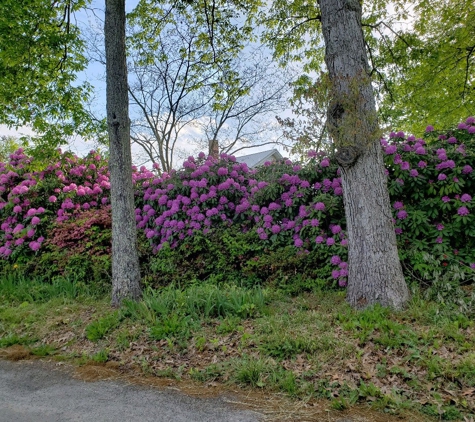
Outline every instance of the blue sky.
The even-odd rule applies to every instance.
[[[78,82],[87,81],[94,86],[94,96],[91,105],[91,109],[97,117],[103,117],[105,113],[106,100],[105,95],[105,85],[104,76],[105,70],[102,64],[98,63],[97,61],[91,60],[87,68],[82,72],[78,74]],[[92,4],[85,10],[78,11],[75,15],[76,24],[86,33],[86,31],[94,31],[98,34],[102,34],[103,18],[105,5],[104,1],[92,0]],[[77,137],[69,146],[70,149],[81,155],[86,153],[91,149],[95,147],[94,143],[86,142]],[[9,129],[4,126],[0,126],[0,135],[11,135],[15,136],[22,135],[32,135],[31,129],[27,127],[22,127],[17,130],[13,129]],[[273,148],[273,145],[267,145],[261,148],[243,150],[239,155],[252,153]],[[131,0],[126,2],[126,7],[127,11],[132,11],[139,1]],[[194,133],[191,126],[184,135],[199,137],[199,132]],[[196,149],[190,148],[189,153],[197,153]],[[276,147],[285,155],[287,155],[282,148]],[[135,155],[138,155],[139,150],[134,148]],[[186,141],[183,141],[183,147],[187,148]]]

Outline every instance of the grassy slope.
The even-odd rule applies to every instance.
[[[139,372],[151,375],[203,382],[207,385],[237,384],[253,389],[281,392],[306,404],[305,409],[321,399],[327,399],[327,408],[352,410],[355,404],[364,403],[386,414],[381,420],[389,420],[387,414],[409,415],[405,420],[471,420],[475,412],[475,343],[474,324],[463,313],[436,303],[424,301],[416,294],[406,312],[393,313],[378,307],[357,313],[346,305],[342,293],[334,292],[307,294],[291,298],[274,291],[258,289],[251,291],[231,286],[214,287],[210,285],[192,286],[184,290],[169,287],[159,292],[146,292],[142,304],[126,303],[121,310],[110,309],[108,297],[65,279],[50,286],[12,277],[0,281],[0,357],[22,358],[28,355],[47,356],[80,364],[107,364],[123,372]],[[296,412],[295,420],[303,420]]]

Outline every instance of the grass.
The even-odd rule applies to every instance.
[[[0,280],[0,350],[21,344],[33,355],[58,359],[75,359],[80,363],[104,364],[113,360],[125,368],[134,368],[144,373],[184,380],[240,385],[245,388],[281,392],[295,399],[304,401],[326,399],[330,408],[344,410],[363,402],[379,412],[418,415],[416,420],[469,420],[475,413],[475,333],[472,315],[458,308],[425,299],[417,292],[404,312],[393,312],[377,306],[358,312],[348,307],[341,292],[317,292],[290,298],[278,291],[260,288],[248,289],[231,285],[194,285],[184,288],[169,286],[158,291],[146,290],[140,303],[126,302],[120,310],[110,308],[108,297],[74,280],[63,279],[42,287],[38,281],[11,276]]]
[[[1,274],[0,281],[0,296],[5,301],[28,303],[44,303],[53,299],[62,298],[66,300],[76,299],[80,296],[87,296],[94,297],[101,296],[105,293],[100,289],[89,286],[74,278],[60,277],[55,278],[51,283],[46,283],[42,280],[38,278],[31,279],[22,274],[8,273],[10,274]]]

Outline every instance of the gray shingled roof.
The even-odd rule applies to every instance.
[[[242,163],[246,163],[249,168],[254,168],[258,166],[263,165],[266,161],[270,161],[283,159],[283,157],[277,149],[269,150],[247,155],[236,157],[237,162]]]

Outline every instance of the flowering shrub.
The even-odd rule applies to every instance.
[[[30,259],[25,262],[23,267],[30,272],[42,275],[44,279],[51,279],[58,275],[75,277],[84,282],[93,282],[99,285],[104,281],[110,279],[111,269],[111,217],[110,206],[106,205],[102,207],[80,211],[71,219],[53,224],[51,229],[48,233],[48,237],[43,243],[38,259]]]
[[[231,156],[222,155],[219,161],[201,154],[197,158],[189,157],[180,170],[159,175],[144,168],[133,172],[136,189],[136,220],[138,229],[150,243],[153,253],[164,251],[154,259],[156,272],[166,272],[166,268],[174,267],[173,274],[183,273],[176,270],[178,260],[171,264],[169,251],[176,249],[198,268],[204,262],[208,269],[194,274],[200,278],[225,268],[237,274],[258,271],[272,278],[272,271],[289,271],[293,264],[287,267],[278,262],[284,255],[289,263],[296,256],[301,264],[310,260],[319,273],[312,272],[312,277],[331,280],[340,286],[345,286],[348,272],[346,260],[347,248],[341,181],[336,163],[323,153],[309,152],[309,162],[304,167],[288,161],[267,163],[261,168],[251,170]],[[452,131],[439,133],[429,126],[423,138],[407,137],[401,132],[391,134],[388,140],[382,140],[396,232],[402,260],[410,274],[421,277],[428,268],[421,256],[427,252],[441,256],[445,265],[451,260],[475,268],[475,254],[473,218],[475,134],[475,118],[469,118]],[[20,150],[11,155],[8,163],[0,163],[0,257],[16,260],[22,255],[34,254],[45,244],[67,247],[86,241],[72,238],[87,226],[76,219],[89,215],[93,218],[108,210],[110,184],[106,161],[93,150],[85,159],[69,154],[59,154],[46,169],[39,171],[32,167],[31,159]],[[60,227],[66,220],[78,225],[76,230],[71,230],[71,239]],[[237,264],[231,269],[223,262],[232,258]],[[78,253],[87,253],[88,246],[82,244]],[[236,243],[229,241],[231,234],[240,241]],[[222,249],[221,254],[209,252],[213,249]],[[255,245],[246,249],[245,242]]]
[[[332,255],[335,267],[333,275],[343,287],[346,283],[347,269],[342,257],[346,254],[347,241],[344,232],[341,180],[337,175],[336,164],[330,164],[330,159],[312,153],[311,164],[303,168],[288,161],[266,165],[259,170],[249,170],[246,164],[237,163],[235,157],[224,155],[217,161],[202,154],[197,159],[190,157],[185,162],[181,171],[175,172],[165,178],[157,178],[146,184],[142,202],[136,210],[136,219],[139,228],[144,230],[147,237],[152,243],[154,252],[160,251],[166,243],[175,248],[181,243],[189,242],[190,237],[198,233],[206,234],[223,227],[237,226],[244,233],[254,230],[267,251],[291,245],[301,253],[308,253],[312,250],[318,250],[318,258],[314,263],[316,267],[324,266]]]
[[[46,247],[57,252],[64,251],[65,255],[80,254],[91,256],[105,255],[109,256],[111,252],[111,230],[112,224],[111,217],[110,206],[106,205],[99,209],[90,209],[79,212],[74,218],[55,224],[48,234],[48,238],[45,242]]]
[[[84,211],[108,207],[110,186],[107,162],[99,153],[92,151],[83,159],[69,153],[58,154],[46,169],[36,170],[31,158],[26,156],[21,149],[10,155],[9,163],[0,163],[0,257],[6,258],[38,251],[49,234],[54,224],[63,222],[76,217]],[[134,177],[138,184],[144,179],[151,177],[152,173],[144,169],[134,172]]]
[[[389,178],[389,190],[392,201],[401,259],[421,275],[427,271],[432,271],[423,258],[424,253],[433,254],[441,258],[443,266],[447,266],[450,261],[475,268],[475,234],[473,197],[475,193],[475,175],[472,170],[475,165],[475,118],[471,117],[452,131],[436,132],[432,126],[427,127],[424,138],[407,137],[401,132],[390,134],[389,140],[381,140],[385,154],[385,162]]]

